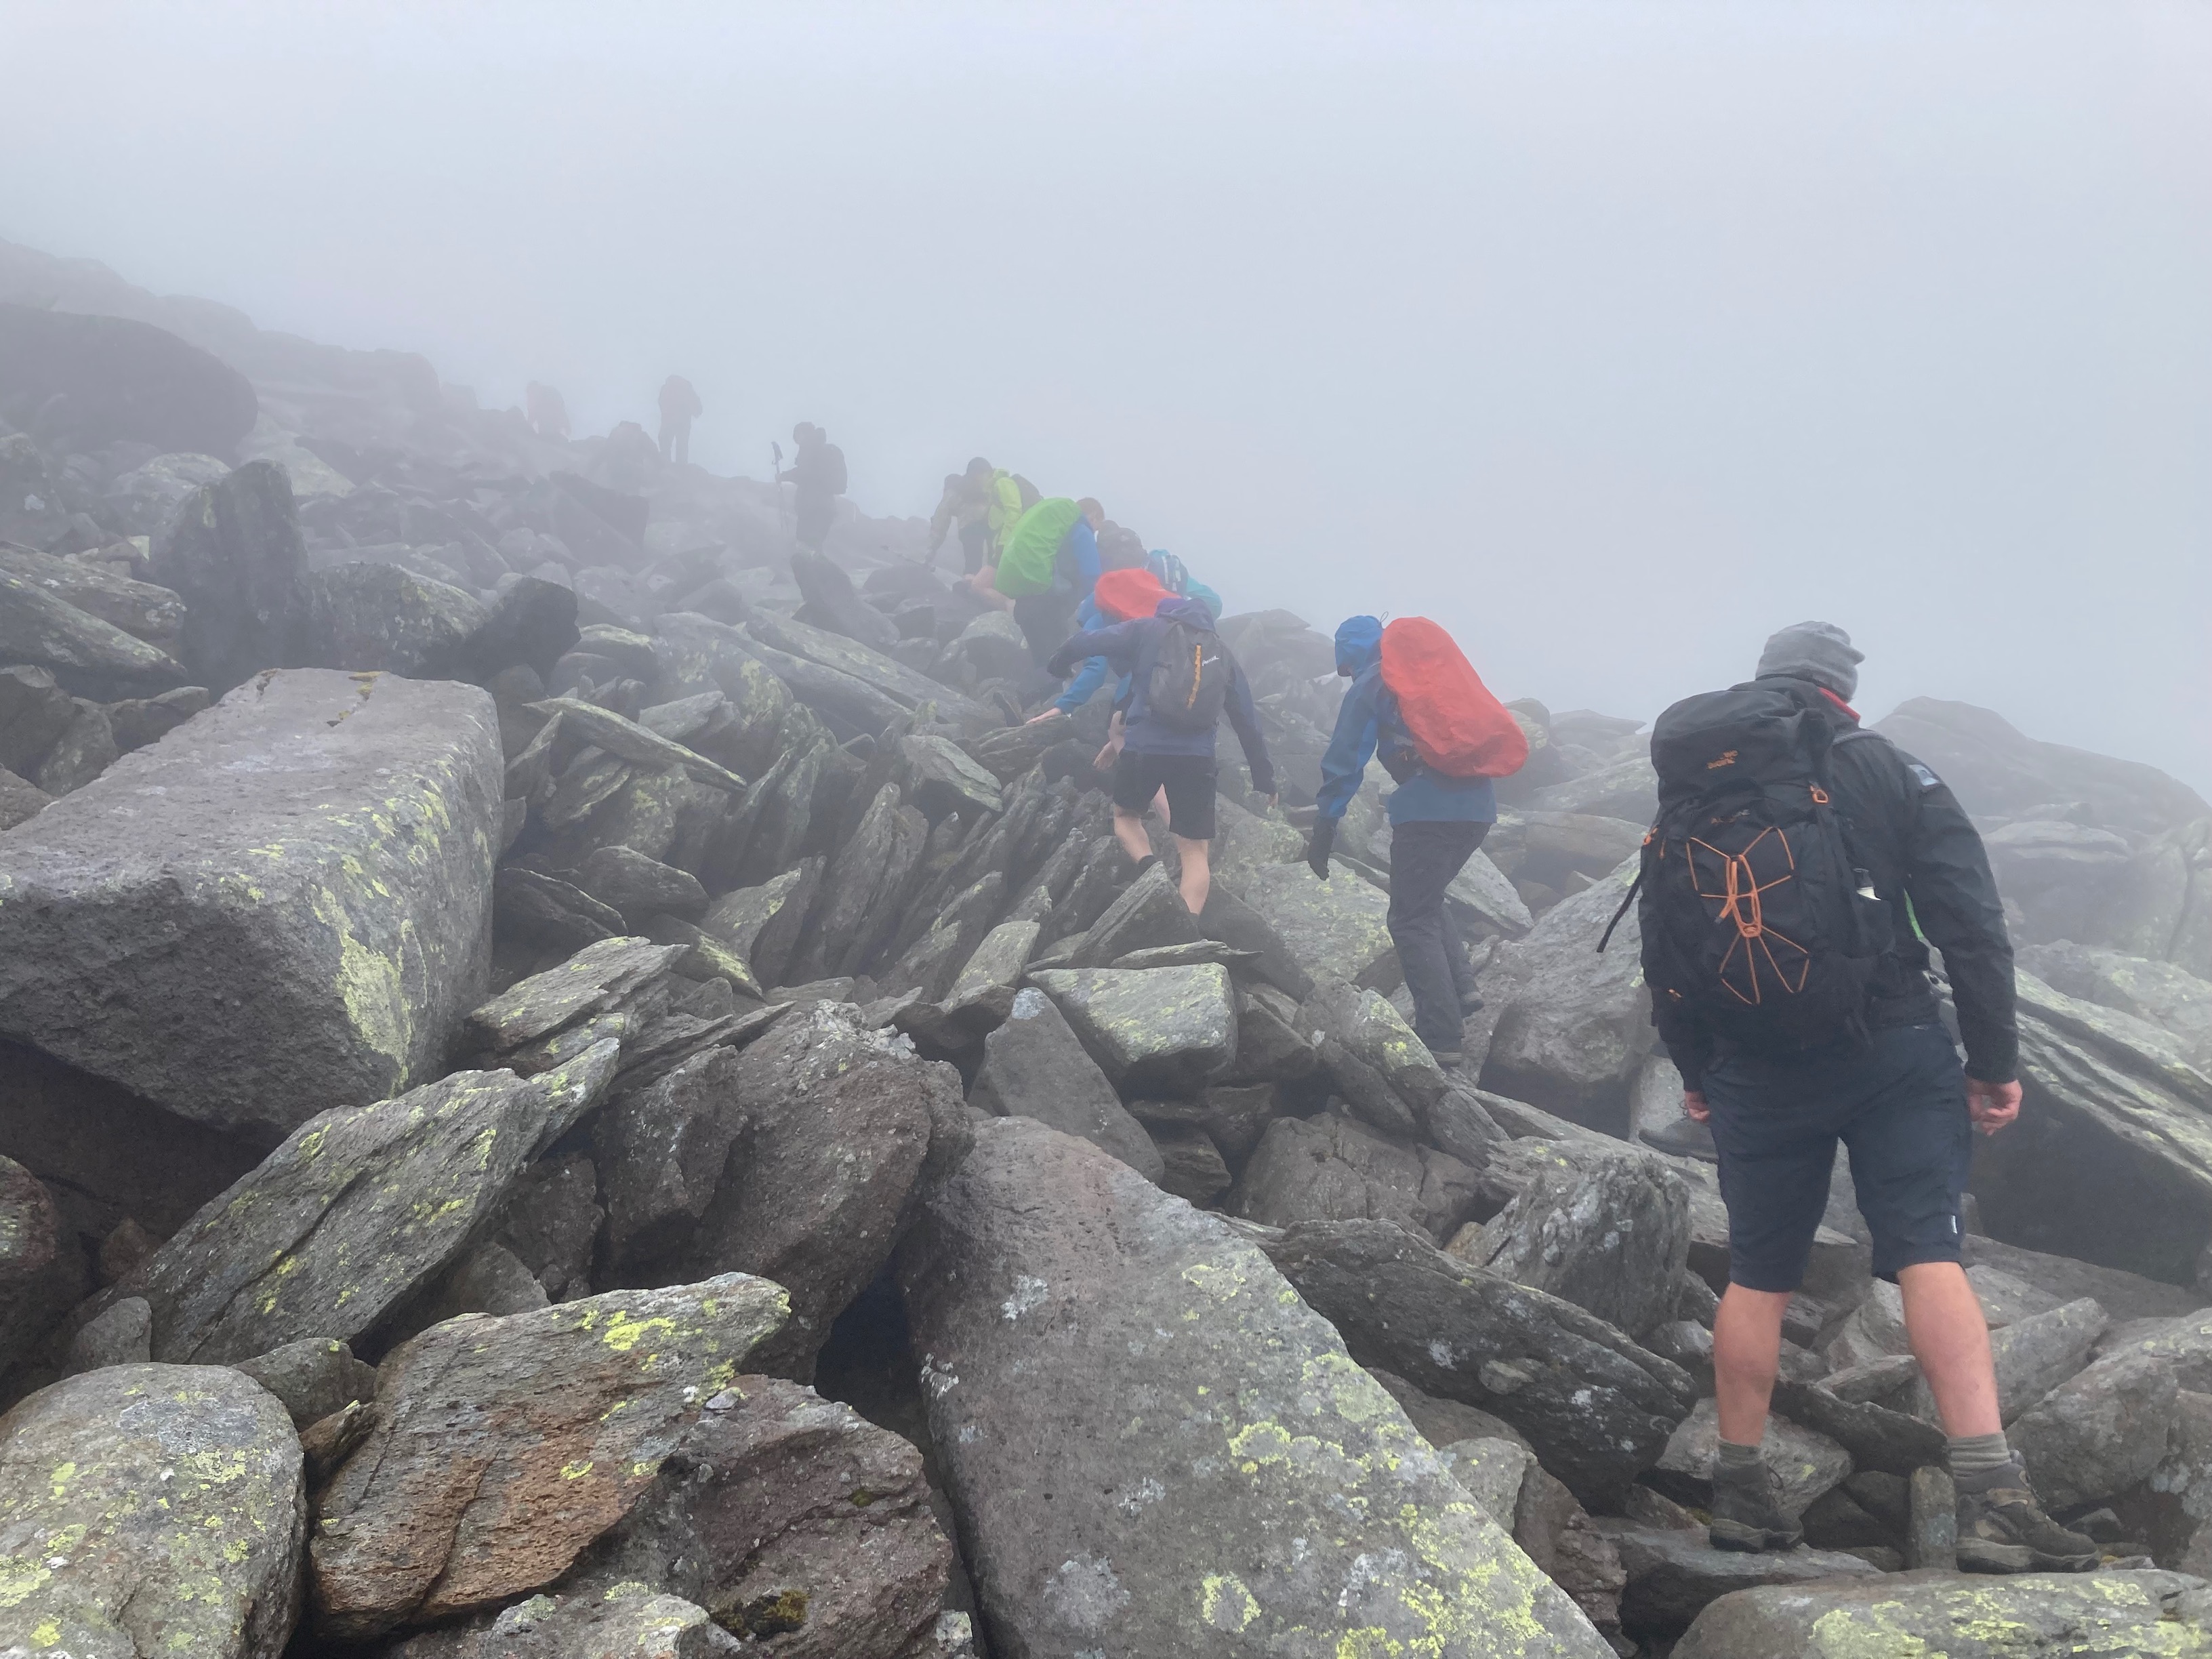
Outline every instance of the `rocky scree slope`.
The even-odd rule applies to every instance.
[[[823,557],[793,547],[771,487],[663,465],[641,431],[550,444],[400,355],[336,352],[4,246],[0,256],[0,1650],[410,1655],[1756,1654],[1831,1652],[1840,1639],[1958,1652],[2212,1652],[2202,1576],[2212,1563],[2212,813],[2155,770],[2032,741],[1984,710],[1919,700],[1883,722],[1980,814],[2021,947],[2027,1111],[1977,1165],[1971,1273],[1995,1328],[2006,1415],[2053,1501],[2105,1547],[2090,1580],[1961,1580],[1943,1555],[1942,1437],[1839,1169],[1809,1284],[1792,1304],[1772,1445],[1809,1547],[1780,1558],[1723,1557],[1704,1547],[1713,1313],[1727,1235],[1710,1168],[1644,1150],[1633,1131],[1673,1116],[1680,1083],[1653,1045],[1632,932],[1595,955],[1653,802],[1639,720],[1517,702],[1533,755],[1450,901],[1484,965],[1466,1073],[1444,1073],[1413,1036],[1384,920],[1391,854],[1379,775],[1346,823],[1327,884],[1297,855],[1340,684],[1325,635],[1281,611],[1228,617],[1286,782],[1273,811],[1224,763],[1213,900],[1191,918],[1164,864],[1133,880],[1091,764],[1107,711],[1021,726],[1045,692],[1012,626],[919,563],[924,526],[843,513]]]

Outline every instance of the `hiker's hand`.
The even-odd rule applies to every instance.
[[[1966,1085],[1968,1111],[1975,1128],[1984,1135],[1993,1135],[2014,1121],[2018,1116],[2022,1096],[2021,1085],[2016,1081],[1997,1084],[1968,1078]]]
[[[1710,1109],[1702,1092],[1686,1091],[1681,1100],[1685,1115],[1692,1121],[1703,1124],[1709,1121]]]
[[[1094,759],[1094,769],[1102,772],[1112,770],[1123,744],[1119,738],[1112,738],[1108,740]]]
[[[1337,830],[1337,819],[1317,818],[1311,830],[1306,853],[1306,861],[1318,878],[1328,879],[1328,860]]]
[[[1024,724],[1031,726],[1045,722],[1058,717],[1064,717],[1064,711],[1054,707],[1030,718]]]

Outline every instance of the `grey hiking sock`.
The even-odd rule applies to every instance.
[[[2003,1431],[1986,1435],[1948,1437],[1946,1459],[1954,1483],[1962,1489],[1977,1490],[1990,1484],[1988,1478],[2014,1466],[2014,1459]]]
[[[1713,1476],[1717,1480],[1725,1478],[1741,1481],[1764,1469],[1762,1449],[1759,1445],[1743,1445],[1721,1439],[1717,1441],[1713,1464]]]

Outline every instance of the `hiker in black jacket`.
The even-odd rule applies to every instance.
[[[1993,1134],[2015,1120],[2020,1104],[2012,955],[2001,904],[1979,836],[1948,786],[1928,767],[1861,726],[1850,704],[1863,655],[1834,625],[1808,622],[1770,639],[1750,690],[1778,684],[1830,727],[1825,779],[1859,892],[1887,906],[1889,945],[1875,961],[1858,1016],[1832,1040],[1796,1048],[1755,1048],[1731,1040],[1663,988],[1683,971],[1645,915],[1644,958],[1658,1030],[1683,1079],[1685,1115],[1711,1127],[1729,1218],[1730,1280],[1713,1326],[1718,1439],[1711,1541],[1730,1549],[1788,1549],[1802,1532],[1780,1509],[1759,1451],[1777,1373],[1784,1310],[1801,1283],[1826,1201],[1837,1139],[1848,1146],[1858,1203],[1874,1237],[1874,1272],[1900,1285],[1908,1334],[1942,1419],[1957,1495],[1959,1565],[1978,1571],[2087,1571],[2099,1560],[2094,1542],[2050,1520],[2003,1436],[1985,1318],[1961,1265],[1961,1204],[1974,1130]],[[1929,972],[1930,944],[1942,951],[1966,1053],[1964,1067],[1943,1024]],[[1756,905],[1723,923],[1756,944]],[[1734,749],[1708,765],[1735,763]]]

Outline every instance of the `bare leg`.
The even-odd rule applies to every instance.
[[[1713,1326],[1717,1403],[1720,1437],[1740,1445],[1758,1445],[1763,1438],[1778,1369],[1784,1311],[1790,1298],[1789,1293],[1756,1291],[1730,1283],[1721,1302]]]
[[[1114,811],[1115,834],[1121,846],[1133,862],[1140,862],[1152,854],[1152,848],[1141,816],[1116,806]]]
[[[1180,893],[1187,908],[1194,917],[1204,911],[1210,890],[1209,842],[1177,836],[1176,840],[1182,870]]]
[[[2002,1428],[1985,1316],[1961,1266],[1946,1261],[1907,1266],[1898,1273],[1908,1335],[1936,1402],[1947,1434],[1955,1438],[1995,1434]]]

